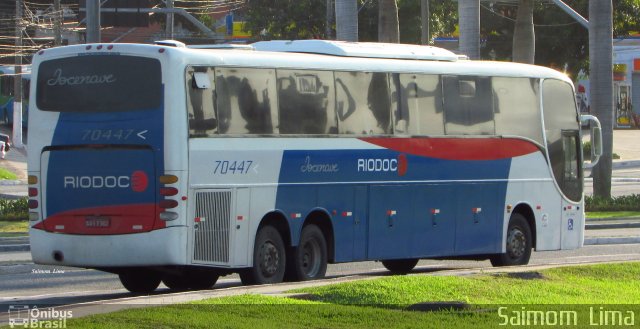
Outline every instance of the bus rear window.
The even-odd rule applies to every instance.
[[[36,102],[39,109],[44,111],[61,112],[93,113],[98,112],[120,112],[159,109],[162,101],[162,87],[160,62],[156,59],[129,56],[113,55],[103,56],[80,56],[52,60],[41,63],[38,70]]]

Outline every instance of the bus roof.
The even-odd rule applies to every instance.
[[[289,52],[322,54],[335,56],[398,59],[428,60],[443,61],[456,61],[461,57],[448,50],[436,47],[405,44],[375,43],[371,42],[355,42],[320,40],[275,40],[273,41],[265,41],[253,43],[252,46],[259,51]]]
[[[38,64],[43,60],[72,56],[120,54],[136,54],[153,57],[166,58],[177,64],[176,68],[187,65],[266,67],[285,69],[303,69],[411,73],[436,74],[453,74],[514,77],[553,78],[571,82],[565,74],[546,67],[518,63],[466,60],[459,60],[459,56],[446,50],[433,47],[397,44],[360,43],[316,40],[301,40],[297,41],[280,41],[258,42],[248,46],[234,47],[213,47],[209,46],[197,48],[142,44],[109,44],[108,48],[101,44],[91,44],[75,45],[53,48],[41,51],[34,56],[34,64]],[[415,59],[420,56],[427,57],[428,50],[444,56],[434,56],[429,60]],[[403,49],[416,49],[413,53],[401,54]],[[366,60],[356,54],[366,55]],[[418,50],[425,51],[422,55]]]

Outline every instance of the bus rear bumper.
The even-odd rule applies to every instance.
[[[35,264],[39,264],[93,268],[143,266],[183,265],[187,264],[185,248],[186,243],[186,231],[184,227],[170,227],[164,229],[143,233],[120,235],[72,235],[56,233],[52,233],[37,229],[30,229],[30,241],[32,258]]]

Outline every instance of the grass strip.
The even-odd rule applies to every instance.
[[[351,282],[322,287],[294,290],[308,295],[313,300],[254,295],[246,295],[212,299],[186,304],[126,310],[108,314],[96,315],[70,320],[67,326],[72,328],[328,328],[495,328],[501,325],[533,325],[519,315],[529,310],[547,317],[544,321],[571,321],[574,311],[576,324],[570,323],[571,328],[586,328],[600,325],[603,312],[612,309],[621,315],[610,321],[623,325],[631,321],[628,311],[634,314],[635,326],[640,320],[640,306],[631,304],[640,300],[640,263],[621,263],[587,266],[577,266],[514,274],[484,274],[468,276],[434,276],[430,275],[392,276],[379,279]],[[461,312],[449,310],[434,312],[410,311],[406,308],[415,303],[461,301],[471,304],[475,308]]]
[[[627,218],[640,218],[640,212],[638,211],[599,211],[597,212],[586,212],[586,218],[599,218],[603,219],[616,218],[626,219]]]
[[[14,173],[4,168],[0,168],[0,180],[17,180],[17,175]]]
[[[29,222],[27,221],[0,221],[0,233],[27,233],[29,228]]]

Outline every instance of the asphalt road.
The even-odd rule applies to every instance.
[[[32,305],[62,305],[113,300],[132,296],[121,285],[116,275],[92,270],[35,265],[31,263],[19,264],[8,264],[0,265],[0,313],[7,312],[9,305],[23,304]],[[640,260],[640,244],[629,244],[625,245],[607,245],[587,246],[577,250],[533,253],[530,265],[582,264],[580,263]],[[350,276],[362,276],[367,277],[389,275],[380,262],[360,262],[343,264],[329,265],[326,278],[333,279]],[[420,262],[413,273],[422,274],[431,274],[453,269],[491,268],[489,261],[441,261],[425,260]],[[241,285],[236,274],[220,278],[214,289],[236,287]],[[162,285],[156,292],[160,295],[171,292]]]

